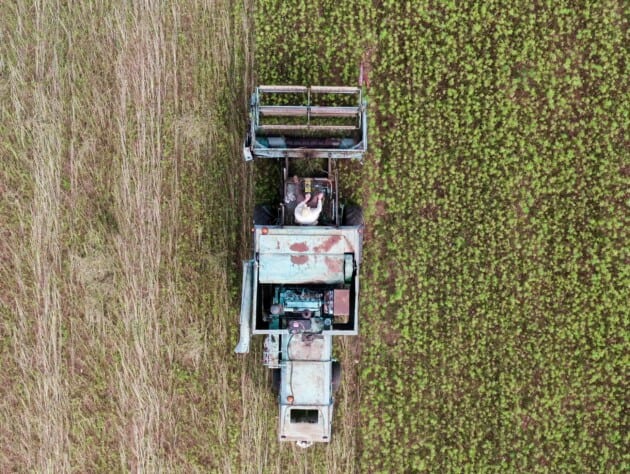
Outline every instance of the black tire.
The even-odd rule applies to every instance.
[[[332,392],[335,393],[339,388],[341,384],[341,379],[342,371],[340,362],[336,361],[332,361],[332,380],[331,384],[332,386]]]
[[[363,213],[362,208],[357,205],[346,205],[344,209],[342,225],[347,226],[360,226],[364,224]]]
[[[276,396],[279,395],[280,389],[281,375],[279,367],[278,369],[271,369],[271,387],[272,391]]]
[[[276,216],[272,208],[268,205],[256,205],[254,209],[253,219],[255,225],[273,225],[276,220]]]

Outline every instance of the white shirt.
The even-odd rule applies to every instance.
[[[307,200],[300,202],[296,207],[294,212],[295,220],[300,224],[315,224],[317,221],[322,209],[322,203],[323,199],[319,199],[318,203],[316,208],[312,208],[307,205]]]

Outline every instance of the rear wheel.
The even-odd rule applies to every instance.
[[[359,226],[364,224],[363,216],[363,212],[361,207],[357,205],[348,205],[344,207],[343,220],[342,224],[345,226]]]
[[[254,213],[253,218],[255,225],[273,225],[276,220],[276,214],[273,210],[271,206],[267,205],[256,205],[254,209]]]
[[[336,361],[332,361],[332,390],[334,394],[337,391],[340,386],[341,382],[341,374],[342,374],[340,362]]]

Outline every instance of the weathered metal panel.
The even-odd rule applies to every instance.
[[[346,329],[340,330],[336,329],[328,330],[324,330],[323,333],[328,336],[332,336],[341,335],[346,336],[357,335],[359,330],[359,268],[357,265],[357,273],[354,280],[355,289],[354,308],[354,317],[353,319],[354,323],[351,329]]]
[[[287,361],[282,369],[282,376],[284,381],[281,392],[282,401],[286,402],[288,395],[293,396],[293,403],[300,405],[328,405],[331,401],[330,385],[331,381],[331,363],[323,361]]]
[[[361,230],[356,227],[303,226],[271,227],[265,227],[265,233],[263,233],[263,226],[255,226],[255,251],[259,253],[306,253],[325,254],[330,253],[334,254],[355,253],[355,259],[360,262],[361,258],[361,249],[362,239]]]
[[[288,228],[266,228],[266,234],[263,234],[262,229],[256,229],[256,250],[259,256],[259,269],[258,278],[261,283],[291,283],[295,284],[310,283],[323,283],[327,284],[342,283],[346,280],[345,275],[345,254],[356,254],[358,248],[360,254],[360,236],[356,229],[310,226],[297,226]]]
[[[252,276],[254,284],[253,285],[251,297],[252,301],[251,310],[251,325],[253,334],[257,334],[261,333],[256,329],[256,317],[258,305],[258,290],[257,292],[258,282],[259,266],[257,261],[254,260],[252,267]]]
[[[332,336],[312,336],[300,334],[283,338],[283,353],[287,360],[283,361],[281,372],[279,433],[281,441],[313,441],[326,442],[330,439],[333,403],[331,390],[332,376]],[[316,410],[318,412],[317,423],[296,423],[291,420],[291,412],[294,409]]]
[[[267,235],[259,234],[258,250],[260,254],[289,254],[294,255],[301,254],[336,254],[355,253],[356,240],[351,233],[335,229],[329,229],[314,227],[297,226],[291,228],[291,233],[285,233],[275,229],[268,229]]]
[[[301,405],[327,405],[331,403],[331,383],[332,371],[331,359],[332,351],[332,337],[320,335],[313,337],[306,335],[298,334],[284,339],[284,355],[287,360],[283,361],[282,374],[282,383],[280,393],[281,403],[289,403],[287,397],[292,396],[294,400],[290,403]]]
[[[287,360],[300,361],[310,360],[313,361],[330,361],[332,354],[332,338],[328,336],[318,336],[312,337],[308,335],[300,335],[292,336],[284,340],[285,343],[283,349]]]
[[[279,435],[280,441],[294,441],[329,442],[331,438],[331,430],[333,411],[333,405],[317,407],[305,407],[293,405],[280,405],[279,430]],[[291,423],[291,409],[316,409],[318,412],[318,421],[316,424],[304,423]]]
[[[326,284],[344,283],[344,254],[336,255],[328,254],[324,255],[310,254],[293,255],[289,254],[266,253],[259,255],[259,283],[309,284],[315,283]]]
[[[346,289],[334,289],[334,300],[333,304],[335,316],[349,316],[350,312],[350,291]]]

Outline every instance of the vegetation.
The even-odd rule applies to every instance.
[[[110,472],[134,470],[192,472],[622,472],[628,469],[626,397],[627,298],[628,128],[627,8],[623,2],[481,2],[477,5],[427,2],[298,0],[157,2],[48,2],[19,0],[0,4],[0,367],[0,471]],[[370,153],[364,165],[346,164],[342,173],[346,196],[364,205],[368,227],[362,273],[361,336],[339,341],[335,351],[345,366],[331,445],[302,450],[276,441],[276,409],[256,342],[248,358],[235,357],[241,258],[247,256],[253,196],[266,196],[264,187],[253,188],[273,172],[244,166],[239,156],[249,92],[255,83],[355,84],[362,62],[370,111]]]
[[[372,155],[351,187],[364,200],[371,229],[365,256],[360,373],[360,472],[522,471],[606,472],[623,470],[624,353],[627,342],[627,267],[623,266],[625,239],[623,220],[627,214],[628,155],[624,132],[628,127],[628,108],[620,106],[628,83],[627,55],[623,47],[625,25],[621,5],[614,2],[576,7],[573,3],[515,4],[508,9],[496,2],[462,6],[421,2],[348,2],[332,9],[326,2],[266,2],[257,17],[257,69],[261,82],[354,83],[361,59],[369,72]]]
[[[254,426],[243,430],[241,395],[259,391],[255,370],[242,369],[255,379],[241,382],[240,363],[231,354],[236,295],[236,270],[244,239],[252,178],[240,162],[240,136],[245,124],[251,45],[249,4],[225,2],[187,2],[171,6],[156,2],[16,2],[0,5],[0,74],[0,219],[2,226],[0,349],[3,371],[0,392],[0,471],[76,472],[163,471],[215,471],[255,460],[249,449],[257,437]]]

